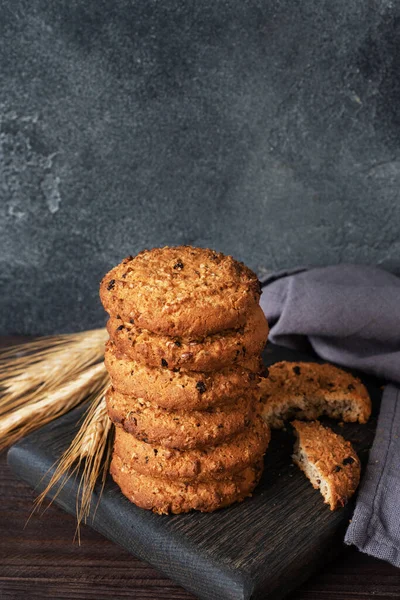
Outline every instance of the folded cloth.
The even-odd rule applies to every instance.
[[[269,339],[274,343],[300,350],[312,349],[325,360],[360,370],[391,382],[384,390],[376,434],[365,475],[361,484],[353,517],[345,537],[345,544],[353,544],[362,551],[400,567],[400,388],[394,384],[400,384],[400,278],[375,267],[344,264],[330,267],[308,269],[302,268],[270,274],[264,280],[261,304],[270,326]]]

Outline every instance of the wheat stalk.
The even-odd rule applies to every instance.
[[[11,411],[0,419],[0,449],[15,442],[19,438],[51,421],[65,413],[80,403],[89,396],[104,388],[108,380],[108,375],[102,362],[87,369],[73,380],[66,383],[35,401]]]
[[[69,478],[81,470],[79,486],[76,498],[77,534],[80,540],[80,524],[89,516],[93,491],[101,474],[101,486],[99,500],[104,487],[111,457],[112,447],[112,439],[111,432],[112,424],[107,414],[104,392],[100,392],[92,402],[83,422],[73,441],[61,457],[49,482],[37,499],[35,503],[37,507],[41,505],[47,495],[57,486],[57,490],[53,496],[52,501],[56,499],[62,488]]]
[[[22,345],[9,348],[0,352],[0,387],[4,389],[0,404],[0,417],[21,405],[25,406],[40,399],[47,393],[57,389],[81,373],[88,367],[103,359],[104,351],[104,344],[107,338],[106,329],[97,329],[92,331],[41,338]]]
[[[54,473],[45,489],[37,500],[36,506],[40,506],[48,492],[58,485],[53,499],[58,495],[62,487],[71,475],[80,472],[80,480],[77,498],[77,532],[79,537],[79,525],[89,514],[92,495],[96,483],[100,476],[103,489],[111,458],[112,446],[111,423],[107,416],[104,392],[109,383],[109,378],[103,363],[104,343],[108,337],[105,329],[99,329],[80,333],[46,337],[0,351],[0,386],[2,393],[0,400],[0,450],[16,441],[23,436],[62,415],[90,397],[91,401],[85,418],[76,436],[59,460]]]

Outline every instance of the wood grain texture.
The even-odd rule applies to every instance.
[[[194,600],[195,596],[187,592],[147,564],[137,559],[87,526],[83,526],[81,546],[73,542],[75,520],[55,505],[48,508],[44,515],[35,514],[25,527],[36,494],[30,487],[16,479],[6,464],[5,455],[0,458],[0,598],[10,600],[70,599],[79,600],[93,599],[104,600],[131,598],[138,600]],[[349,550],[290,596],[290,600],[390,600],[400,598],[400,571],[388,564],[368,557],[354,550]]]
[[[189,599],[194,597],[146,564],[136,559],[86,526],[83,532],[83,543],[81,547],[72,543],[74,531],[74,519],[52,505],[42,517],[34,515],[24,530],[23,526],[30,511],[34,494],[26,485],[15,480],[6,466],[4,456],[0,462],[0,598],[23,598],[123,598],[134,597],[140,600],[149,600],[157,598]],[[321,598],[342,600],[370,598],[388,599],[400,597],[400,580],[399,571],[389,565],[364,556],[352,550],[329,567],[324,569],[306,585],[292,595],[292,599]],[[242,562],[254,562],[255,558],[249,553],[243,552],[237,563],[239,569]],[[284,477],[278,465],[275,475],[278,479]],[[262,545],[265,540],[261,531],[257,543]],[[177,529],[184,532],[188,526],[187,522]],[[230,538],[230,544],[233,550],[235,545]],[[205,544],[204,536],[198,537]],[[317,504],[321,502],[317,493]],[[294,477],[288,477],[290,483]]]

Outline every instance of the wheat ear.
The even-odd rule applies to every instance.
[[[93,491],[100,474],[103,489],[111,458],[112,446],[112,429],[106,410],[104,392],[109,384],[109,378],[102,361],[104,356],[104,343],[108,337],[105,329],[42,338],[0,351],[0,386],[2,390],[0,401],[0,450],[16,441],[31,431],[55,419],[91,397],[91,401],[85,418],[75,438],[60,459],[48,485],[35,504],[40,504],[51,489],[58,485],[55,498],[70,475],[79,473],[80,480],[77,501],[78,536],[80,523],[88,516]]]
[[[0,401],[0,417],[21,406],[25,406],[42,398],[47,394],[57,389],[64,384],[69,382],[92,365],[103,360],[104,352],[104,344],[107,338],[107,333],[105,329],[96,329],[90,331],[73,334],[46,337],[0,351],[0,386],[2,390],[2,395]]]
[[[89,396],[105,388],[109,379],[103,362],[88,368],[75,378],[45,395],[36,401],[31,401],[27,404],[9,412],[0,418],[0,450],[14,442],[31,431],[51,421],[65,413],[80,403]]]
[[[93,491],[101,474],[101,487],[99,495],[99,500],[103,490],[110,463],[112,450],[112,423],[108,417],[104,393],[100,392],[92,402],[78,432],[68,448],[59,459],[57,466],[49,482],[35,502],[35,506],[39,507],[54,488],[57,488],[52,497],[52,501],[56,499],[62,488],[71,476],[80,471],[80,480],[76,499],[77,533],[79,539],[80,526],[81,522],[86,520],[89,515]]]

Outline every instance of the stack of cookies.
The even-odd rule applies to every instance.
[[[261,352],[267,340],[268,326],[259,304],[260,286],[254,273],[231,257],[209,250],[185,246],[144,251],[134,257],[129,257],[107,274],[101,283],[100,294],[103,305],[110,316],[107,326],[110,338],[106,346],[105,361],[112,383],[107,393],[108,414],[116,427],[111,473],[124,494],[138,506],[160,513],[180,513],[195,509],[209,512],[241,500],[250,495],[262,473],[263,457],[269,442],[269,428],[259,416],[259,375],[261,368]]]

